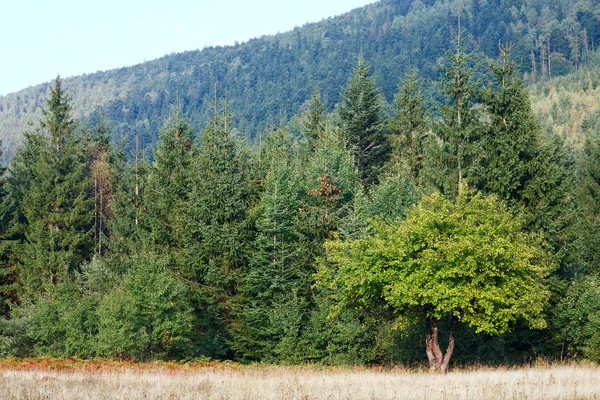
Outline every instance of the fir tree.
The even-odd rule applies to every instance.
[[[397,165],[414,182],[421,187],[425,184],[426,166],[426,142],[430,131],[429,124],[430,116],[426,107],[426,102],[422,94],[416,72],[409,69],[399,92],[395,97],[395,117],[390,123],[394,141],[394,148],[392,165]]]
[[[320,93],[318,86],[314,88],[313,94],[308,104],[308,108],[304,114],[302,123],[303,127],[302,132],[307,139],[311,148],[313,147],[319,137],[325,129],[326,119],[326,106],[322,103]]]
[[[440,164],[436,171],[437,176],[435,180],[444,193],[456,197],[462,190],[465,185],[465,178],[468,173],[474,151],[474,145],[480,132],[479,117],[479,111],[474,107],[476,92],[476,86],[473,81],[473,73],[468,64],[467,56],[462,47],[460,27],[459,25],[456,52],[448,52],[449,64],[443,67],[444,74],[440,84],[442,93],[447,98],[439,107],[441,118],[436,125],[435,130],[436,135],[442,140],[442,148],[438,155]]]
[[[539,151],[541,136],[541,130],[531,111],[529,96],[521,81],[516,74],[516,66],[509,58],[509,48],[500,46],[501,59],[490,66],[496,80],[481,91],[481,99],[488,118],[480,143],[481,150],[475,160],[469,178],[472,185],[485,192],[496,194],[513,206],[521,202],[524,190],[529,183],[536,168],[534,163]]]
[[[300,235],[298,229],[298,208],[300,175],[289,148],[291,141],[281,130],[268,135],[265,139],[270,166],[265,178],[261,180],[262,194],[256,209],[256,236],[252,244],[252,250],[247,268],[243,270],[240,284],[241,304],[235,329],[233,346],[237,353],[244,358],[259,360],[276,360],[278,356],[289,357],[291,352],[289,348],[282,349],[284,341],[290,341],[289,332],[286,328],[286,323],[301,324],[301,318],[295,319],[294,313],[299,311],[297,305],[304,303],[310,289],[311,279],[311,271],[298,262],[299,258]]]
[[[195,275],[188,255],[193,239],[190,234],[192,230],[192,186],[195,182],[195,163],[198,151],[196,139],[191,126],[177,117],[167,123],[160,133],[159,142],[154,153],[155,162],[149,173],[144,202],[146,206],[148,228],[149,232],[147,245],[155,251],[159,249],[163,252],[173,255],[177,271],[186,279],[195,279]]]
[[[44,293],[42,288],[54,285],[74,271],[93,254],[93,224],[94,216],[90,196],[90,177],[86,173],[87,158],[71,114],[69,98],[62,87],[62,82],[57,78],[47,101],[47,108],[43,110],[42,132],[28,136],[24,149],[18,153],[10,173],[9,189],[17,205],[11,222],[20,241],[12,247],[20,285],[24,293],[34,296]]]
[[[342,99],[339,108],[339,113],[342,129],[347,138],[349,147],[353,152],[360,176],[367,189],[376,183],[385,163],[389,156],[390,148],[385,132],[385,123],[382,117],[382,99],[376,87],[375,79],[370,76],[370,70],[363,58],[359,58],[358,64],[354,72],[342,94]]]

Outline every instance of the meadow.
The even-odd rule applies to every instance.
[[[6,361],[0,362],[0,399],[131,399],[140,398],[163,399],[595,399],[600,398],[600,367],[592,365],[578,365],[542,366],[523,368],[474,368],[466,370],[454,370],[445,375],[435,375],[423,370],[389,369],[251,366],[207,363],[177,364],[171,363],[138,364],[95,361],[91,362],[73,361]]]

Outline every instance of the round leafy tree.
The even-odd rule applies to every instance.
[[[397,220],[391,224],[378,220],[371,221],[369,237],[351,241],[332,241],[327,243],[328,263],[320,270],[320,281],[331,288],[338,298],[339,307],[355,306],[368,309],[383,304],[393,310],[399,324],[403,325],[422,317],[427,318],[426,351],[432,371],[446,372],[454,349],[454,325],[459,321],[475,328],[477,332],[495,335],[509,331],[515,321],[522,321],[534,328],[545,328],[542,310],[550,295],[544,281],[551,269],[539,236],[523,232],[523,222],[510,213],[502,201],[496,196],[486,197],[466,190],[452,203],[437,193],[425,198],[410,211],[406,220]],[[438,339],[438,325],[441,318],[452,319],[446,355],[442,352]]]

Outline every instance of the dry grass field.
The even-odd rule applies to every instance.
[[[467,371],[454,371],[444,376],[432,375],[424,371],[392,370],[246,366],[215,364],[140,364],[69,361],[0,361],[0,399],[272,399],[526,399],[600,399],[600,368],[595,366],[548,366],[520,369],[475,369]]]

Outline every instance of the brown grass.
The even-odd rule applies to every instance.
[[[600,368],[596,366],[544,366],[536,368],[510,369],[506,368],[492,369],[479,368],[467,371],[454,371],[444,376],[433,375],[423,371],[334,368],[246,366],[209,363],[182,364],[170,363],[139,364],[95,361],[87,362],[72,360],[55,361],[46,359],[30,361],[7,360],[0,362],[0,399],[134,399],[139,398],[162,399],[600,399]]]

